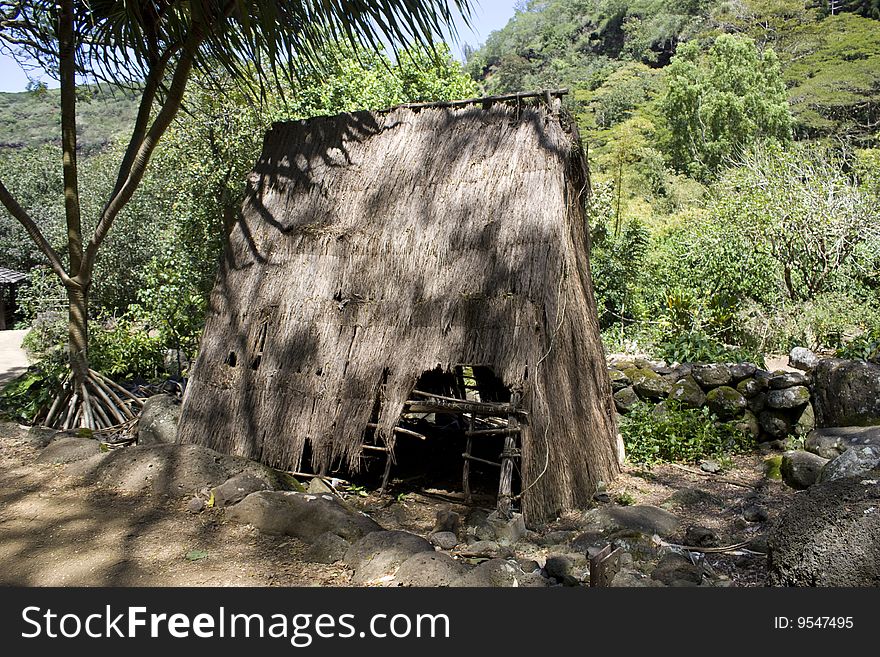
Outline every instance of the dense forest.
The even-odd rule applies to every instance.
[[[183,108],[158,149],[143,184],[122,215],[99,260],[92,292],[92,360],[95,368],[117,376],[154,378],[179,371],[196,350],[207,296],[222,249],[222,235],[239,210],[245,178],[259,151],[264,130],[274,121],[420,101],[549,88],[569,88],[566,101],[588,150],[592,181],[590,208],[593,274],[607,350],[645,353],[677,361],[752,358],[798,345],[859,356],[876,352],[880,340],[880,236],[877,213],[880,190],[880,4],[874,0],[834,2],[785,0],[533,0],[520,5],[511,21],[478,49],[470,49],[463,67],[443,48],[438,55],[412,50],[396,59],[340,48],[323,54],[334,73],[302,79],[260,99],[215,75],[200,73],[188,88]],[[0,176],[23,202],[53,243],[64,242],[64,225],[56,92],[39,88],[20,94],[0,94]],[[65,332],[65,292],[18,224],[5,212],[0,217],[0,265],[31,272],[31,283],[19,297],[24,322],[34,327],[28,341],[48,372],[61,367]],[[136,111],[129,92],[107,86],[82,88],[80,182],[85,200],[104,198],[123,148],[116,140]],[[100,208],[84,207],[83,218],[96,217]]]

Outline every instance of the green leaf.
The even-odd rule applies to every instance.
[[[200,550],[192,550],[187,553],[185,558],[189,561],[198,561],[207,558],[208,554],[206,551]]]

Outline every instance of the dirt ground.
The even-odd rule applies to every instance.
[[[64,466],[36,463],[37,448],[23,440],[25,429],[14,424],[0,422],[0,585],[53,586],[347,586],[352,575],[341,564],[330,566],[303,562],[302,558],[307,546],[296,538],[265,536],[249,527],[224,521],[223,511],[211,509],[196,515],[186,512],[186,500],[149,495],[133,495],[78,482],[65,474]],[[791,494],[781,483],[764,480],[761,467],[764,456],[756,454],[738,458],[722,476],[706,476],[674,466],[655,467],[651,472],[629,469],[607,489],[610,499],[663,506],[680,517],[684,525],[697,524],[716,530],[725,546],[752,539],[764,532],[770,523],[747,523],[742,518],[743,507],[757,503],[766,508],[772,521]],[[424,535],[431,530],[437,510],[444,508],[466,513],[469,509],[457,503],[454,492],[407,489],[402,483],[388,495],[355,495],[350,500],[388,529],[403,529]],[[709,554],[709,562],[718,573],[729,576],[737,586],[763,585],[766,559],[759,554]],[[558,546],[535,544],[530,554],[516,554],[538,560],[559,550]],[[539,530],[543,533],[575,529],[571,518],[563,518]],[[678,504],[673,494],[682,489],[703,491]]]

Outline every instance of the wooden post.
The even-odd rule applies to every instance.
[[[510,431],[505,437],[501,461],[501,471],[497,504],[497,512],[500,517],[509,519],[511,515],[513,467],[513,458],[516,447],[516,432]],[[508,430],[518,429],[518,421],[516,417],[516,411],[519,401],[519,394],[514,392],[511,396],[511,404],[512,410],[508,417]]]
[[[470,464],[470,460],[465,457],[463,467],[463,490],[466,504],[470,504],[472,499],[469,480]],[[466,443],[466,453],[470,456],[472,449],[472,434],[474,430],[475,417],[473,413],[468,417],[468,429]]]

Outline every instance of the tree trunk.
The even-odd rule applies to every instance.
[[[88,346],[88,295],[87,290],[75,284],[67,286],[67,293],[69,305],[69,325],[68,329],[69,343],[69,359],[76,389],[81,389],[89,375]]]

